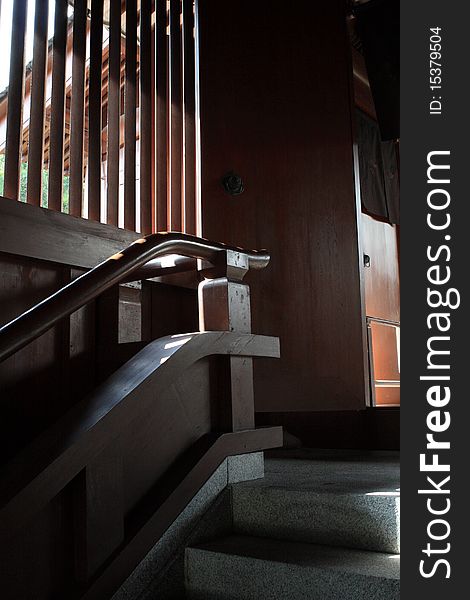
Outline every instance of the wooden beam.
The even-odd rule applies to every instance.
[[[81,268],[91,268],[128,245],[141,236],[137,233],[125,231],[115,227],[59,213],[0,197],[0,252],[63,264]]]

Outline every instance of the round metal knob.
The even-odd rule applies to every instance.
[[[237,174],[232,171],[224,176],[222,180],[223,187],[227,193],[234,196],[243,193],[244,189],[243,179]]]

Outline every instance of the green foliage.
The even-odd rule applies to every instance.
[[[22,162],[20,169],[20,189],[19,200],[26,203],[27,191],[28,162]],[[41,206],[47,208],[48,206],[48,170],[43,168],[42,175],[42,191]],[[62,211],[68,213],[69,211],[69,177],[64,175],[63,180]],[[3,195],[4,187],[5,154],[0,154],[0,195]]]

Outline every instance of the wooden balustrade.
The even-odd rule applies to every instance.
[[[279,357],[279,339],[252,334],[249,289],[243,280],[249,269],[266,268],[270,256],[266,253],[240,249],[182,234],[156,234],[134,242],[18,318],[9,342],[8,325],[0,331],[0,361],[19,350],[18,339],[29,344],[41,331],[62,320],[86,300],[96,299],[93,315],[95,336],[93,360],[99,385],[30,441],[0,471],[0,535],[9,556],[0,576],[0,584],[8,596],[15,574],[24,572],[24,557],[11,549],[27,543],[37,557],[38,544],[49,543],[51,535],[64,560],[48,563],[49,569],[42,569],[40,561],[29,561],[28,568],[50,578],[39,588],[33,575],[24,582],[25,597],[51,598],[109,599],[160,538],[226,457],[280,446],[283,440],[281,427],[254,428],[253,359],[257,357]],[[171,254],[184,255],[183,269],[192,268],[200,281],[198,300],[200,332],[176,333],[147,342],[119,343],[119,288],[109,285],[111,276],[115,284],[133,273],[136,278],[145,264],[157,274],[167,270],[153,260]],[[34,207],[23,207],[4,198],[6,226],[14,224],[18,212],[32,213],[31,221],[47,221],[39,236],[30,235],[30,256],[43,256],[44,249],[52,246],[50,235],[63,237],[72,220],[61,214],[47,215]],[[108,229],[102,225],[82,221],[71,233],[67,255],[56,255],[55,260],[76,261],[84,268],[99,257],[82,255],[93,250],[101,252],[104,244],[87,244],[85,236]],[[175,312],[173,303],[150,304],[151,330]],[[30,529],[47,514],[52,529]],[[0,251],[12,252],[14,240],[2,240]],[[111,229],[112,233],[131,239],[137,234]],[[108,239],[110,251],[121,241]],[[67,530],[66,542],[60,535]],[[85,251],[73,252],[79,246]]]
[[[157,231],[173,230],[196,234],[197,197],[196,148],[196,69],[194,0],[124,0],[120,3],[107,0],[74,0],[14,0],[12,18],[3,10],[4,29],[11,33],[10,73],[8,88],[0,96],[0,153],[4,154],[4,186],[0,193],[9,198],[147,234]],[[35,10],[34,31],[26,31],[28,13]],[[34,34],[34,56],[27,56],[28,40]],[[26,186],[23,178],[22,165],[26,165]],[[55,9],[53,23],[49,17]]]

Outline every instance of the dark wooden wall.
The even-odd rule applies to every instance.
[[[146,341],[170,334],[198,330],[197,291],[191,288],[144,281],[143,285],[126,284],[108,292],[100,299],[82,308],[5,361],[0,364],[0,441],[1,463],[5,462],[85,395],[137,349],[135,342]],[[138,238],[139,234],[50,211],[0,197],[0,325],[7,323],[85,271]]]
[[[179,287],[159,282],[144,282],[111,288],[104,296],[80,309],[0,365],[0,468],[89,392],[111,371],[138,350],[140,340],[148,341],[169,334],[198,330],[197,290],[190,287]],[[141,235],[0,197],[0,326],[14,318],[108,256],[128,245]],[[10,540],[0,547],[0,585],[4,598],[23,600],[31,598],[65,598],[74,580],[74,480]],[[126,515],[131,514],[137,501],[152,483],[175,458],[180,447],[197,439],[205,430],[199,431],[190,419],[208,422],[206,413],[193,414],[201,404],[208,413],[207,390],[198,384],[209,369],[207,361],[199,361],[187,374],[193,386],[189,395],[187,380],[178,381],[168,393],[179,396],[170,402],[171,410],[153,414],[137,436],[131,426],[121,436],[125,473],[128,483],[123,501]],[[159,436],[154,436],[158,425],[164,429]]]
[[[0,409],[2,413],[0,432],[2,451],[2,460],[13,454],[43,428],[70,407],[71,403],[88,391],[93,384],[94,370],[94,307],[86,307],[73,315],[69,322],[60,324],[44,334],[40,338],[0,364]],[[66,266],[20,256],[0,253],[0,323],[6,323],[70,281],[74,270]]]
[[[202,200],[203,236],[247,247],[266,248],[272,253],[271,265],[252,282],[254,331],[281,336],[281,360],[274,365],[260,361],[256,368],[256,406],[258,411],[303,411],[365,408],[367,400],[364,325],[361,280],[362,257],[357,234],[358,209],[355,194],[353,166],[351,59],[345,19],[345,3],[341,0],[322,2],[300,0],[289,6],[279,0],[270,2],[199,0]],[[220,181],[231,170],[242,176],[245,191],[239,196],[229,196]]]

